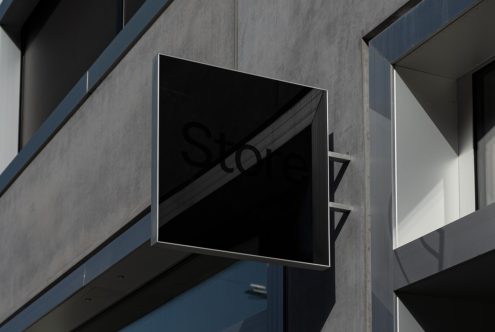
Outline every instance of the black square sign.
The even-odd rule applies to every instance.
[[[327,104],[327,94],[324,90],[226,69],[163,55],[156,58],[153,115],[152,228],[152,244],[193,252],[321,269],[329,267],[329,214]]]

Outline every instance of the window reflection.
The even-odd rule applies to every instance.
[[[177,297],[121,330],[126,332],[143,331],[164,331],[187,332],[191,331],[216,332],[221,331],[230,332],[267,331],[267,297],[256,291],[257,286],[267,286],[267,264],[251,262],[238,262],[204,282]]]

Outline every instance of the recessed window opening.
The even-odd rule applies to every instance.
[[[395,64],[394,69],[394,97],[395,213],[395,245],[400,246],[438,229],[495,201],[495,133],[493,129],[495,100],[491,92],[495,87],[495,70],[493,65],[473,75],[480,68],[495,56],[495,44],[486,42],[495,36],[495,32],[486,29],[495,11],[495,2],[485,1],[467,13]]]
[[[130,20],[144,2],[144,0],[87,0],[83,1],[65,0],[50,1],[46,0],[41,0],[35,8],[23,27],[21,33],[22,69],[21,78],[22,83],[21,87],[20,148],[24,146],[58,105],[81,78],[109,44]]]

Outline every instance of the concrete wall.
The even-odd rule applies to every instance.
[[[209,0],[205,1],[176,1],[168,9],[35,159],[0,199],[0,321],[2,321],[102,243],[150,204],[151,186],[151,114],[152,60],[159,51],[229,67],[234,66],[235,42],[235,7],[233,1]]]
[[[351,154],[354,158],[337,192],[337,201],[355,206],[335,243],[334,287],[328,288],[328,296],[334,296],[335,300],[322,324],[324,331],[362,331],[371,329],[370,293],[369,228],[366,207],[367,162],[365,158],[367,95],[367,50],[361,38],[401,6],[406,0],[355,1],[332,0],[215,0],[193,1],[175,1],[82,106],[78,111],[0,199],[0,285],[0,322],[93,250],[150,204],[150,164],[151,66],[154,55],[159,52],[329,89],[329,130],[334,132],[335,151]],[[308,312],[321,309],[311,307],[311,297],[299,303],[301,318],[308,317]]]
[[[2,28],[0,28],[0,122],[0,174],[17,154],[18,148],[19,107],[20,79],[20,71],[21,55],[19,50]]]
[[[366,94],[368,89],[367,74],[367,48],[363,48],[362,37],[406,2],[393,0],[368,1],[314,0],[305,1],[293,0],[247,0],[238,2],[239,28],[238,61],[239,69],[329,89],[329,132],[334,133],[334,147],[336,151],[350,154],[354,157],[336,194],[337,202],[353,205],[355,209],[347,220],[335,243],[334,271],[328,273],[327,284],[312,285],[321,282],[310,272],[297,275],[299,294],[296,303],[289,304],[296,317],[292,322],[291,331],[308,331],[309,324],[317,330],[314,323],[322,315],[328,316],[321,327],[324,331],[362,331],[371,329],[369,277],[369,249],[367,215],[365,208],[366,189],[365,160],[365,114],[368,103]],[[316,304],[326,303],[332,307],[324,308]],[[319,288],[318,292],[309,292],[313,288]]]

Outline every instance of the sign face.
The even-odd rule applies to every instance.
[[[155,62],[155,77],[153,115],[152,228],[152,244],[198,253],[282,263],[288,265],[322,269],[330,266],[329,219],[327,104],[327,93],[323,90],[253,75],[159,54]]]

